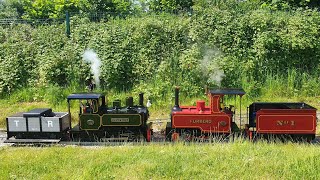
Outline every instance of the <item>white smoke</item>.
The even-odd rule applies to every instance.
[[[208,83],[213,83],[220,87],[221,86],[221,82],[225,76],[224,71],[221,69],[220,68],[218,63],[219,57],[223,56],[219,50],[209,49],[207,49],[201,62],[201,67],[204,74],[209,77],[208,79]]]
[[[86,49],[82,57],[84,61],[90,63],[91,65],[91,74],[92,72],[94,76],[94,80],[97,87],[100,87],[100,78],[99,80],[100,75],[100,71],[101,61],[98,56],[94,51],[95,50],[90,49]]]

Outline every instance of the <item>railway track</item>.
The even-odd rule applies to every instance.
[[[31,143],[33,142],[27,143],[4,143],[5,139],[6,141],[6,136],[5,132],[1,131],[0,134],[0,147],[10,146],[17,147],[25,146],[30,147],[28,146],[37,147],[43,147],[58,146],[56,147],[63,146],[61,147],[70,146],[75,146],[92,147],[90,148],[99,147],[120,146],[145,146],[150,144],[167,145],[174,143],[165,141],[165,139],[164,135],[160,134],[160,132],[156,132],[154,137],[151,143],[147,142],[129,142],[125,141],[105,142],[75,142],[65,141],[45,143]],[[229,142],[229,140],[227,139],[211,139],[213,140],[197,141],[191,143],[196,143],[203,144],[210,143]],[[320,135],[315,137],[317,138],[310,143],[314,144],[319,144],[320,146]]]

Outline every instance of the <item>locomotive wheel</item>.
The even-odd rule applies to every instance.
[[[192,132],[189,130],[183,130],[181,133],[181,139],[184,141],[189,142],[193,141],[194,137]]]

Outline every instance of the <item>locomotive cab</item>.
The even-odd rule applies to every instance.
[[[223,112],[227,114],[233,115],[235,112],[235,106],[233,105],[229,105],[227,107],[224,101],[225,96],[230,96],[230,95],[234,96],[239,95],[241,101],[241,98],[245,93],[243,89],[214,89],[209,91],[210,105],[213,113]]]
[[[231,131],[236,132],[234,131],[239,131],[239,126],[241,130],[242,125],[241,110],[241,100],[243,95],[245,95],[245,91],[243,89],[237,88],[239,89],[233,88],[225,88],[223,89],[213,89],[209,91],[210,105],[213,114],[225,114],[229,116],[231,120],[230,123],[231,128],[230,126]],[[234,115],[236,114],[235,104],[236,106],[236,100],[236,96],[240,96],[240,101],[239,110],[240,110],[239,114],[240,116],[238,120]],[[226,105],[225,99],[228,97],[228,98],[232,97],[233,95],[235,100],[234,104],[232,104]],[[235,122],[238,121],[238,123]]]
[[[68,107],[69,114],[71,115],[71,101],[74,100],[79,100],[79,127],[76,127],[82,129],[95,130],[99,129],[100,125],[100,118],[99,114],[102,114],[103,109],[106,109],[105,100],[105,95],[97,93],[79,93],[75,94],[72,94],[67,97]]]
[[[70,114],[70,110],[71,104],[70,105],[71,100],[79,100],[79,115],[84,114],[98,114],[105,109],[106,109],[105,96],[105,95],[97,93],[81,93],[77,94],[72,94],[67,97],[68,106],[68,110]]]

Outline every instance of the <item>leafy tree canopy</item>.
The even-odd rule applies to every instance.
[[[66,11],[73,12],[82,12],[93,13],[102,12],[112,13],[117,15],[121,15],[132,14],[141,12],[145,11],[152,12],[168,12],[187,11],[191,10],[193,5],[195,4],[195,0],[4,0],[0,1],[0,17],[21,17],[25,19],[37,19],[54,18],[58,18],[63,17]]]
[[[157,11],[161,11],[172,12],[182,10],[190,10],[193,5],[194,5],[194,1],[192,0],[151,0],[149,3],[150,10]]]
[[[0,3],[0,17],[21,17],[25,19],[35,19],[58,18],[63,17],[66,11],[73,12],[107,12],[121,14],[127,14],[132,11],[132,7],[133,1],[131,0],[2,0]]]
[[[292,7],[296,8],[297,7],[312,7],[310,8],[316,7],[320,7],[320,1],[318,0],[260,0],[263,2],[263,6],[268,6],[272,8],[273,9],[288,9]]]

